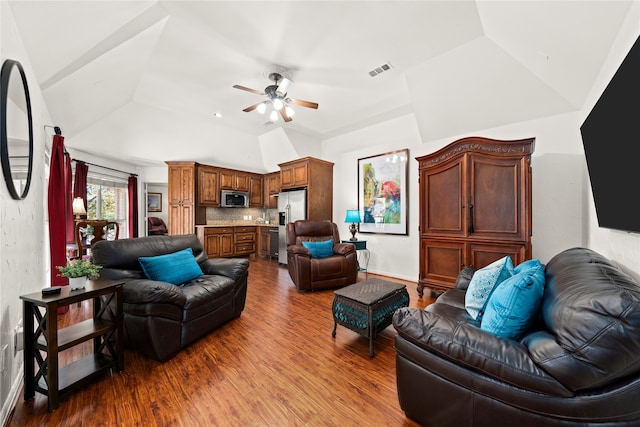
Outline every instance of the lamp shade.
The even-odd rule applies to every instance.
[[[83,199],[81,197],[77,197],[73,199],[72,210],[73,208],[73,213],[77,215],[82,215],[86,214],[86,212]]]
[[[358,210],[348,210],[346,211],[346,215],[345,222],[348,223],[361,223],[360,211]]]

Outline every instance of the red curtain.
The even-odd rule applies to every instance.
[[[73,190],[73,198],[80,197],[83,199],[84,206],[86,211],[87,205],[87,178],[89,166],[82,162],[76,161],[75,168],[75,174]]]
[[[66,243],[75,243],[75,227],[72,204],[73,203],[72,192],[72,174],[71,159],[68,153],[65,157],[64,175],[65,174],[64,182],[65,194],[65,221],[66,239]]]
[[[64,137],[60,135],[54,135],[52,146],[50,166],[50,173],[48,187],[48,203],[51,279],[50,286],[57,286],[68,285],[68,280],[66,277],[58,276],[59,270],[55,267],[66,265],[66,245],[67,213],[70,208],[69,203],[66,180],[68,176],[65,167],[65,160]]]
[[[132,175],[128,179],[128,211],[129,217],[128,219],[129,237],[138,237],[138,214],[137,177]]]

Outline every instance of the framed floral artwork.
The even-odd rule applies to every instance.
[[[362,221],[359,225],[359,233],[374,233],[408,235],[408,149],[395,151],[358,159],[358,207],[361,213]]]

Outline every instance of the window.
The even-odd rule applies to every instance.
[[[119,222],[119,238],[124,238],[128,237],[128,220],[127,215],[128,211],[127,182],[113,177],[101,175],[89,172],[87,179],[87,219],[103,219]]]

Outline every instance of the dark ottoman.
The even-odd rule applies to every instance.
[[[332,307],[334,322],[332,337],[336,336],[337,323],[369,338],[370,344],[369,356],[374,357],[373,340],[377,334],[391,324],[394,312],[398,309],[409,305],[409,296],[405,285],[384,280],[373,278],[343,288],[335,291]]]

